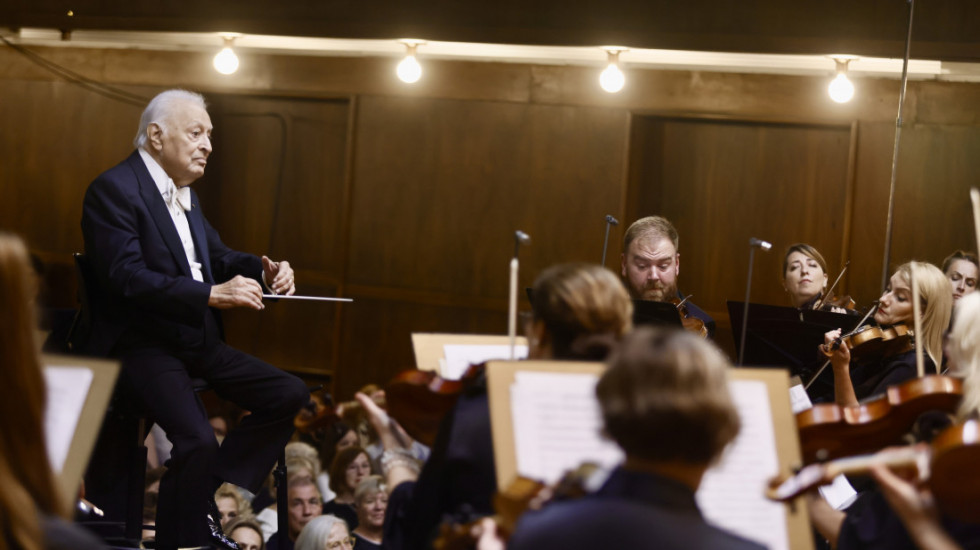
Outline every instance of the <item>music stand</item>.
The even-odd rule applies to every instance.
[[[634,308],[633,319],[633,325],[636,326],[646,325],[651,326],[667,326],[680,328],[684,327],[677,306],[670,302],[659,302],[655,301],[634,299],[632,300]],[[526,291],[529,302],[533,305],[533,289],[527,286]]]
[[[826,359],[818,353],[817,348],[822,343],[826,332],[840,328],[847,332],[853,328],[861,318],[853,315],[751,303],[744,355],[745,364],[753,366],[789,368],[792,375],[799,375],[806,384]],[[808,391],[812,402],[821,401],[833,393],[832,372],[828,368]],[[742,352],[739,348],[742,332],[743,302],[727,301],[737,355]]]

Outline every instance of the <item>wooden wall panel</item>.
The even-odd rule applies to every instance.
[[[336,397],[341,400],[351,399],[357,389],[368,383],[384,384],[400,371],[414,367],[415,361],[411,343],[411,332],[434,332],[488,334],[502,334],[506,332],[506,313],[502,310],[494,311],[462,304],[458,306],[434,305],[413,301],[396,301],[389,298],[375,298],[361,296],[345,310],[343,330],[338,343],[341,347],[341,358],[334,386]]]
[[[601,254],[604,214],[619,214],[623,186],[626,112],[622,111],[513,104],[389,98],[363,98],[357,134],[349,280],[353,284],[443,292],[461,296],[506,298],[508,258],[513,254],[513,232],[520,228],[531,235],[534,243],[522,251],[522,286],[531,282],[539,269],[559,261],[598,261]]]
[[[214,128],[213,152],[206,177],[196,185],[210,223],[220,232],[226,245],[236,249],[269,256],[275,260],[288,260],[297,273],[297,292],[308,295],[337,296],[345,267],[342,261],[348,108],[348,101],[314,101],[213,95],[209,97]],[[260,313],[234,310],[225,315],[228,342],[283,368],[301,372],[330,373],[334,355],[337,305],[318,303],[281,302]]]
[[[968,188],[977,185],[976,174],[980,173],[980,130],[977,126],[927,125],[907,125],[903,129],[898,161],[892,243],[889,271],[912,258],[939,264],[954,249],[977,250]],[[854,295],[867,304],[880,296],[888,198],[895,128],[894,124],[876,123],[862,123],[860,129],[853,241]]]

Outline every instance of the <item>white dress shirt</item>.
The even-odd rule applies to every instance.
[[[143,149],[139,149],[139,153],[164,200],[168,205],[168,209],[178,233],[191,269],[192,276],[196,281],[204,282],[202,264],[197,261],[197,256],[188,221],[184,211],[175,201],[171,204],[171,195],[176,189],[174,182],[152,156]]]

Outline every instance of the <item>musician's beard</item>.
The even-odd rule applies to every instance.
[[[660,281],[654,281],[646,284],[643,288],[638,290],[634,288],[630,287],[630,293],[633,298],[652,301],[665,302],[669,301],[677,297],[677,288],[676,281],[666,285]]]

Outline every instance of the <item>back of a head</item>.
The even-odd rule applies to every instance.
[[[605,430],[619,445],[629,457],[657,463],[678,462],[696,465],[709,464],[717,459],[739,431],[740,423],[729,391],[726,370],[731,364],[714,345],[690,333],[674,329],[639,327],[626,338],[610,359],[608,368],[598,383],[596,391],[604,419]]]
[[[980,414],[980,330],[976,329],[980,326],[980,293],[972,293],[958,300],[956,305],[953,326],[948,339],[947,350],[950,361],[955,367],[954,375],[960,377],[964,380],[963,399],[959,413],[962,418],[973,416]]]
[[[137,133],[134,139],[134,145],[137,149],[144,148],[147,140],[147,129],[151,123],[157,123],[165,126],[170,114],[178,103],[187,102],[195,103],[206,110],[206,102],[201,94],[181,89],[171,89],[158,94],[148,103],[141,116]]]
[[[0,401],[0,522],[0,528],[7,540],[19,543],[18,547],[37,548],[37,510],[50,514],[58,513],[57,495],[44,443],[43,412],[45,401],[45,388],[35,342],[36,320],[33,301],[37,287],[26,246],[18,236],[0,232],[0,385],[6,394]]]
[[[535,282],[533,289],[533,312],[535,321],[542,321],[551,339],[553,359],[603,360],[611,348],[632,326],[632,303],[626,290],[619,278],[610,271],[598,265],[586,264],[561,264],[545,269]]]
[[[325,550],[331,531],[337,523],[342,524],[347,528],[346,521],[330,514],[326,514],[314,518],[305,525],[299,534],[294,545],[295,550]]]

